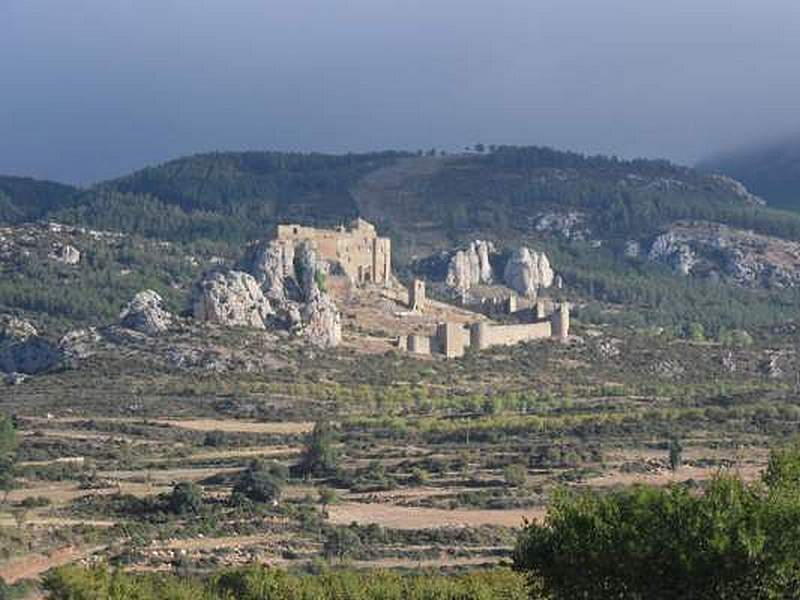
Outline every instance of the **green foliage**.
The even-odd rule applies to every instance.
[[[682,459],[683,447],[680,441],[676,438],[672,438],[669,443],[668,454],[669,463],[670,469],[674,472],[678,470],[682,464]]]
[[[498,569],[448,577],[437,575],[406,575],[385,571],[331,571],[316,575],[293,575],[283,571],[254,566],[236,570],[224,571],[204,580],[157,574],[128,574],[121,571],[110,571],[104,566],[88,568],[70,566],[53,569],[44,578],[43,586],[51,600],[87,600],[91,599],[116,600],[313,600],[493,600],[499,598],[506,600],[521,600],[528,598],[523,577],[507,570]]]
[[[288,474],[287,469],[278,463],[259,460],[253,460],[243,471],[234,485],[232,491],[234,498],[246,498],[255,502],[273,502],[279,500]]]
[[[324,487],[319,490],[319,502],[324,506],[328,506],[334,504],[338,502],[338,496],[335,489],[327,487]]]
[[[800,490],[800,440],[791,445],[774,449],[770,454],[769,462],[763,476],[763,482],[772,489],[776,489],[780,488],[792,490]]]
[[[800,210],[800,138],[795,135],[786,139],[770,143],[747,147],[738,151],[714,157],[700,165],[701,169],[724,173],[741,181],[754,193],[764,198],[771,205],[796,211]]]
[[[16,430],[14,423],[12,419],[0,413],[0,491],[7,492],[13,487],[14,473],[14,467],[17,443]]]
[[[503,473],[505,481],[509,486],[518,487],[522,487],[527,483],[528,477],[527,469],[523,465],[513,464],[505,467]]]
[[[362,542],[360,537],[353,527],[334,527],[329,530],[326,536],[323,548],[323,552],[329,560],[336,559],[340,561],[356,556],[361,548]]]
[[[544,524],[528,524],[519,539],[514,558],[516,568],[527,573],[553,598],[715,598],[758,599],[796,597],[800,582],[800,446],[774,453],[765,480],[768,485],[746,484],[736,477],[718,476],[700,496],[685,487],[675,486],[665,489],[638,487],[605,495],[593,492],[574,494],[561,492],[553,498]]]
[[[200,511],[203,501],[203,492],[200,486],[192,482],[180,482],[174,486],[168,498],[168,505],[171,512],[179,515],[196,514]]]
[[[53,182],[20,177],[0,176],[0,223],[15,224],[37,220],[51,212],[69,204],[78,195],[78,190],[73,187]]]
[[[296,468],[302,476],[329,476],[336,473],[338,464],[338,454],[334,446],[334,433],[330,423],[326,421],[317,421],[312,431],[307,438],[301,459]]]
[[[314,278],[318,288],[323,293],[327,293],[327,278],[325,273],[321,270],[317,269],[314,274]]]
[[[366,154],[331,155],[269,152],[201,154],[168,162],[104,184],[83,194],[71,208],[59,212],[54,216],[63,221],[113,229],[171,240],[213,239],[240,242],[265,237],[278,222],[298,222],[334,226],[357,216],[357,207],[350,190],[362,175],[393,162],[404,154],[390,152]]]

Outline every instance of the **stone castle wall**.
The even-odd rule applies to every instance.
[[[379,237],[374,226],[363,219],[356,219],[349,226],[330,230],[292,224],[278,225],[276,239],[283,241],[310,241],[315,244],[321,258],[339,264],[350,279],[356,283],[376,283],[389,284],[391,277],[391,242],[389,238]]]
[[[468,348],[482,350],[496,346],[507,346],[533,340],[548,339],[567,340],[569,333],[569,304],[563,303],[542,320],[526,324],[500,325],[484,322],[478,322],[468,326],[458,323],[447,322],[438,324],[434,336],[411,335],[401,340],[400,347],[416,354],[442,354],[449,359],[463,356]]]
[[[477,323],[472,326],[471,331],[472,346],[480,350],[495,346],[512,345],[527,341],[552,337],[552,323],[548,320],[539,323],[507,325],[492,325],[485,323]]]

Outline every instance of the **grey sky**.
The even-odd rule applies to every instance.
[[[216,149],[294,149],[332,151],[439,147],[454,149],[474,142],[536,144],[626,156],[664,156],[684,163],[749,140],[800,131],[800,2],[794,0],[0,0],[0,171],[85,183],[187,153]]]

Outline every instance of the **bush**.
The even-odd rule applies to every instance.
[[[196,484],[191,482],[183,482],[176,484],[168,498],[169,511],[179,515],[183,515],[191,513],[195,514],[199,513],[202,507],[203,497],[202,488]]]
[[[307,438],[302,457],[296,468],[302,476],[329,476],[336,473],[338,462],[338,457],[333,445],[334,441],[333,431],[330,423],[323,421],[318,421]]]
[[[503,472],[504,478],[508,485],[514,487],[523,487],[527,482],[528,477],[527,470],[524,466],[515,464],[506,466]]]
[[[286,468],[277,463],[260,460],[254,460],[241,474],[233,487],[233,498],[246,498],[255,502],[278,502],[288,475]]]
[[[544,524],[529,523],[521,534],[514,555],[515,568],[529,574],[531,582],[541,583],[542,591],[556,600],[571,598],[729,598],[742,599],[795,598],[800,587],[800,446],[774,453],[763,482],[747,484],[737,478],[720,476],[711,482],[704,493],[696,496],[687,486],[673,486],[667,489],[639,487],[606,495],[590,492],[576,495],[562,492],[554,496]]]

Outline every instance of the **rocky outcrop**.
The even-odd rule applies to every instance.
[[[257,281],[252,275],[241,271],[232,270],[228,271],[211,271],[194,288],[192,298],[192,311],[195,319],[227,326],[240,326],[265,330],[267,319],[275,313]]]
[[[697,257],[689,244],[682,238],[676,235],[675,232],[668,232],[656,237],[647,256],[650,260],[667,264],[676,272],[684,276],[689,275],[697,261]]]
[[[519,294],[529,298],[536,298],[540,289],[552,287],[555,275],[551,267],[548,257],[542,252],[533,251],[526,247],[521,247],[513,252],[506,265],[504,272],[505,283]]]
[[[744,184],[737,180],[724,175],[715,174],[710,177],[714,181],[730,193],[737,197],[741,200],[748,204],[756,206],[766,205],[766,201],[762,198],[751,193]]]
[[[56,247],[51,253],[50,258],[58,262],[69,265],[77,265],[81,259],[81,254],[79,250],[70,244],[63,244]]]
[[[581,212],[573,211],[571,212],[552,212],[542,213],[537,216],[534,225],[534,229],[539,232],[548,233],[559,236],[570,241],[582,241],[590,238],[590,232],[586,223],[587,219],[585,214]]]
[[[167,330],[174,319],[173,315],[165,309],[163,300],[157,292],[148,289],[137,293],[120,315],[120,324],[124,327],[149,335],[156,335]]]
[[[744,287],[757,288],[784,288],[800,286],[800,243],[706,222],[682,222],[674,225],[654,240],[647,256],[651,260],[667,264],[680,274],[726,280]]]
[[[237,266],[239,270],[249,273],[256,279],[268,299],[280,303],[286,301],[291,294],[287,294],[287,282],[294,276],[294,269],[295,247],[293,243],[277,240],[269,242],[257,242],[251,246]]]
[[[475,240],[466,249],[458,251],[451,256],[448,266],[446,281],[447,286],[462,291],[466,291],[476,285],[493,283],[493,271],[489,256],[495,252],[494,245],[490,242]]]
[[[58,341],[58,348],[66,358],[77,359],[83,359],[87,358],[93,354],[94,346],[101,339],[96,330],[92,327],[85,329],[76,329],[68,332]]]
[[[39,335],[35,327],[27,321],[11,316],[5,315],[0,318],[0,370],[6,373],[21,373],[30,375],[40,373],[54,368],[61,362],[62,356],[58,349],[46,339]]]
[[[342,340],[341,315],[331,297],[327,294],[319,294],[314,298],[305,304],[302,311],[302,334],[312,343],[321,347],[336,347]]]
[[[237,266],[238,270],[211,272],[195,289],[192,305],[195,318],[224,325],[234,325],[264,329],[268,327],[287,330],[302,337],[319,346],[330,347],[338,345],[341,340],[341,315],[325,287],[330,265],[320,258],[312,242],[294,242],[283,240],[269,242],[260,242],[252,245]]]
[[[8,340],[23,341],[32,337],[38,336],[38,332],[34,325],[28,321],[9,315],[0,315],[0,340]]]
[[[638,258],[641,254],[641,245],[639,241],[635,240],[629,240],[625,242],[624,251],[624,255],[629,258]]]

